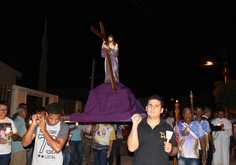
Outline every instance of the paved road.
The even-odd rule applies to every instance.
[[[121,156],[121,165],[132,165],[132,163],[133,157],[127,156]],[[236,165],[236,158],[235,160],[233,156],[231,156],[230,160],[230,164],[228,165]],[[115,158],[114,156],[114,161],[113,165],[116,165]],[[173,165],[173,161],[170,161],[170,165]]]
[[[121,156],[121,165],[132,165],[133,157],[127,156]],[[233,158],[235,157],[231,156],[230,160],[230,164],[228,165],[236,165],[236,159]],[[113,165],[116,165],[116,158],[114,155],[114,161]],[[173,165],[173,161],[170,161],[170,165]],[[83,165],[85,165],[85,162],[83,162]]]

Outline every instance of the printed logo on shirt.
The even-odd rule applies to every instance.
[[[12,127],[11,123],[0,123],[0,137],[6,139],[7,141],[7,143],[5,144],[0,144],[0,146],[5,145],[9,145],[11,141],[10,136],[9,138],[6,134],[8,130],[9,132],[12,131]]]
[[[102,128],[103,129],[99,129],[97,132],[97,136],[100,138],[104,138],[106,134],[106,130]]]
[[[160,137],[164,139],[165,139],[165,134],[162,132],[158,132],[160,133]]]
[[[47,141],[44,136],[41,132],[40,130],[40,133],[38,135],[38,140],[39,140],[41,144],[38,155],[38,158],[49,159],[56,159],[55,152],[56,154],[55,150],[52,149],[47,142]],[[53,139],[56,139],[57,137],[56,138],[57,134],[57,130],[48,130],[48,132]]]

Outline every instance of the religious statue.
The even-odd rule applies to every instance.
[[[105,82],[110,82],[111,80],[108,67],[107,60],[105,52],[105,49],[109,50],[108,51],[109,57],[110,55],[110,60],[113,72],[114,78],[116,82],[119,82],[119,70],[118,57],[118,53],[119,49],[118,48],[118,44],[114,41],[114,37],[113,35],[109,35],[108,37],[108,43],[106,43],[107,41],[103,41],[102,47],[101,50],[101,57],[105,58],[104,66],[105,68]]]

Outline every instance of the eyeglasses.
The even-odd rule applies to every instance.
[[[196,110],[196,112],[202,112],[202,110]]]
[[[0,109],[0,111],[7,111],[7,109]]]

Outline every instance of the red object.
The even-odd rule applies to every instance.
[[[180,115],[178,116],[179,122],[183,120],[183,117]]]
[[[178,136],[178,133],[176,131],[175,135]],[[179,139],[178,137],[177,143],[179,144]]]

